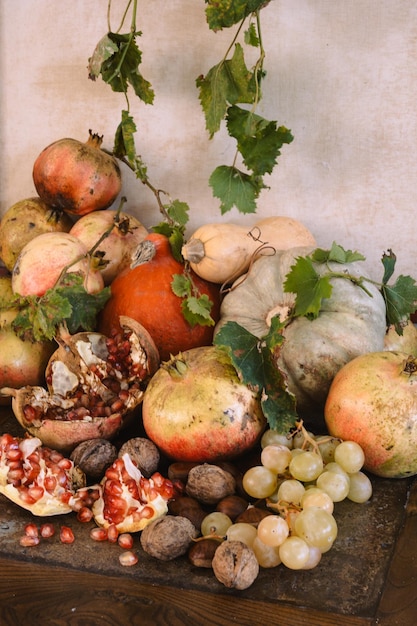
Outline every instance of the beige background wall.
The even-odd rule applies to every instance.
[[[397,271],[417,276],[416,234],[417,226],[417,3],[413,0],[273,0],[262,13],[267,76],[260,113],[292,129],[295,142],[283,148],[278,167],[266,181],[271,189],[262,193],[257,215],[285,214],[302,220],[314,233],[321,246],[327,247],[334,241],[365,254],[376,278],[382,277],[381,254],[390,247],[398,254]],[[124,99],[101,81],[94,83],[87,79],[87,59],[106,30],[107,0],[0,0],[1,125],[0,130],[0,214],[15,202],[36,193],[32,181],[33,160],[46,145],[65,136],[86,140],[89,128],[104,135],[104,145],[110,149]],[[144,106],[132,96],[132,113],[138,125],[137,148],[147,165],[151,182],[191,205],[190,232],[203,222],[223,220],[251,224],[257,216],[243,216],[235,209],[221,218],[218,202],[213,198],[207,180],[215,166],[231,162],[235,147],[224,131],[209,142],[194,80],[221,59],[232,37],[231,29],[214,35],[206,26],[203,0],[140,0],[137,27],[144,32],[138,44],[143,52],[142,72],[157,92],[154,106]],[[149,227],[160,220],[152,195],[125,169],[123,194],[128,197],[127,207]],[[112,27],[118,26],[126,0],[113,0]]]

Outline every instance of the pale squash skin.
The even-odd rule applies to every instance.
[[[322,416],[324,405],[332,379],[342,366],[360,354],[368,352],[383,350],[386,327],[386,310],[383,298],[376,286],[366,282],[366,287],[373,297],[346,279],[337,278],[332,280],[333,289],[331,297],[323,301],[319,316],[314,321],[300,316],[289,322],[283,332],[285,340],[276,364],[286,374],[289,391],[295,395],[297,412],[302,417],[323,424]],[[297,257],[309,255],[314,248],[302,247],[279,252],[272,256],[257,259],[247,274],[236,281],[231,292],[225,295],[221,307],[221,318],[215,330],[215,334],[228,321],[235,321],[259,338],[267,334],[272,316],[279,312],[281,320],[286,319],[289,310],[294,302],[294,295],[283,292],[283,284],[290,269]],[[354,275],[365,275],[360,261],[348,265],[330,264],[331,268],[338,272],[347,270]],[[326,265],[316,265],[318,273],[326,273]]]

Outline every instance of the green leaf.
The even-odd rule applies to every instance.
[[[294,139],[289,130],[282,126],[278,128],[276,121],[268,121],[260,116],[236,106],[230,106],[227,112],[227,126],[229,134],[237,140],[238,149],[242,156],[245,164],[256,176],[261,176],[266,173],[270,174],[274,167],[280,154],[280,149],[284,143],[289,143]]]
[[[103,63],[111,58],[119,49],[107,33],[98,43],[88,64],[89,78],[94,81],[100,75]]]
[[[176,199],[168,205],[164,205],[165,210],[168,215],[177,225],[181,227],[185,227],[188,221],[189,217],[188,215],[190,208],[188,204],[180,200]]]
[[[384,273],[382,281],[383,284],[387,284],[389,280],[392,276],[394,272],[396,263],[396,256],[390,248],[387,255],[384,251],[382,258],[382,262],[384,267]]]
[[[228,60],[223,60],[218,64],[210,69],[206,76],[201,76],[195,81],[199,91],[199,98],[205,117],[207,129],[211,138],[219,130],[221,122],[225,117],[229,104],[242,103],[254,103],[255,89],[252,72],[246,67],[243,50],[241,44],[235,44],[233,57]]]
[[[251,23],[246,31],[245,30],[244,36],[244,40],[247,45],[250,45],[254,47],[259,47],[260,45],[260,40],[254,23]]]
[[[116,131],[113,152],[116,157],[121,159],[126,156],[130,164],[136,169],[136,153],[134,135],[137,129],[133,118],[128,111],[124,110],[123,109],[121,121]]]
[[[294,316],[305,316],[311,319],[316,318],[320,312],[322,299],[331,297],[332,287],[329,275],[320,276],[314,268],[311,257],[298,257],[286,277],[284,284],[284,291],[290,293],[294,293],[296,296],[294,312]]]
[[[171,283],[171,287],[175,295],[181,298],[190,296],[192,291],[190,279],[186,276],[182,274],[174,274],[173,279]]]
[[[390,286],[384,283],[380,289],[385,301],[386,307],[387,325],[394,325],[397,333],[402,336],[403,332],[402,321],[409,319],[410,314],[416,312],[417,306],[417,290],[416,281],[409,276],[400,275],[392,286]]]
[[[199,296],[189,296],[183,300],[181,308],[184,317],[191,327],[198,325],[205,326],[213,326],[215,322],[211,316],[212,302],[205,293]]]
[[[365,257],[361,253],[354,251],[346,250],[340,245],[333,242],[330,250],[324,250],[320,248],[315,249],[311,255],[312,260],[317,263],[321,263],[334,262],[342,264],[346,264],[352,262],[365,260]]]
[[[276,365],[277,353],[283,342],[282,330],[283,325],[277,316],[272,322],[268,335],[260,340],[255,336],[237,323],[232,321],[226,323],[215,336],[214,344],[226,350],[242,382],[259,394],[263,411],[270,427],[284,433],[288,432],[297,418],[294,396],[288,390],[285,377]]]
[[[210,176],[209,183],[213,191],[213,195],[221,200],[221,213],[223,214],[235,207],[242,213],[256,213],[256,200],[259,196],[260,191],[265,187],[261,178],[247,174],[232,166],[227,166],[223,165],[216,168]]]
[[[95,328],[97,314],[104,306],[111,294],[109,286],[95,294],[88,293],[84,287],[84,278],[76,273],[68,273],[58,285],[50,289],[41,297],[36,296],[16,297],[14,304],[18,307],[19,311],[12,325],[17,335],[22,338],[37,341],[51,340],[55,337],[58,326],[65,322],[70,332],[74,333],[80,330],[91,330]]]
[[[129,85],[132,87],[135,93],[141,100],[147,104],[152,104],[154,99],[154,93],[150,84],[140,73],[139,68],[142,58],[142,54],[136,43],[135,38],[141,35],[140,32],[125,34],[121,34],[109,32],[107,36],[116,48],[113,54],[104,59],[101,65],[100,71],[103,81],[110,85],[113,91],[126,93]]]
[[[205,0],[208,5],[205,11],[208,25],[211,30],[216,31],[229,27],[239,22],[253,12],[260,8],[265,4],[265,0]]]

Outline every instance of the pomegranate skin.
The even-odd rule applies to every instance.
[[[324,417],[329,432],[332,436],[347,440],[356,441],[362,448],[365,454],[364,468],[375,475],[388,478],[402,478],[417,474],[417,361],[406,353],[391,351],[384,351],[365,354],[355,358],[342,368],[336,375],[331,385],[325,406]]]
[[[144,395],[142,407],[143,425],[147,435],[165,455],[177,461],[214,462],[233,458],[249,450],[256,444],[265,428],[266,422],[258,396],[241,382],[226,352],[214,346],[204,346],[191,349],[180,354],[163,364],[150,381]]]
[[[38,195],[49,205],[72,215],[84,215],[96,210],[108,208],[114,201],[121,190],[121,174],[119,166],[115,159],[100,149],[103,138],[90,132],[90,137],[85,143],[69,138],[60,139],[46,147],[39,155],[35,161],[33,168],[33,180]]]

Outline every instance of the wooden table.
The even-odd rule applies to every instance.
[[[73,514],[52,518],[56,528],[63,524],[73,527],[76,538],[72,545],[63,545],[56,536],[33,548],[21,548],[19,538],[27,521],[41,521],[0,495],[0,626],[73,626],[117,625],[224,626],[234,624],[241,626],[360,626],[415,626],[417,622],[417,479],[391,480],[373,478],[374,494],[370,503],[359,505],[346,501],[336,505],[335,513],[339,531],[335,544],[314,570],[295,572],[282,567],[262,571],[251,588],[241,592],[228,590],[216,580],[211,571],[192,567],[185,557],[167,563],[154,560],[141,551],[138,536],[134,540],[140,559],[134,567],[122,567],[118,561],[119,547],[114,544],[93,542],[88,535],[93,524],[80,524]],[[0,432],[21,433],[9,409],[0,410]]]

